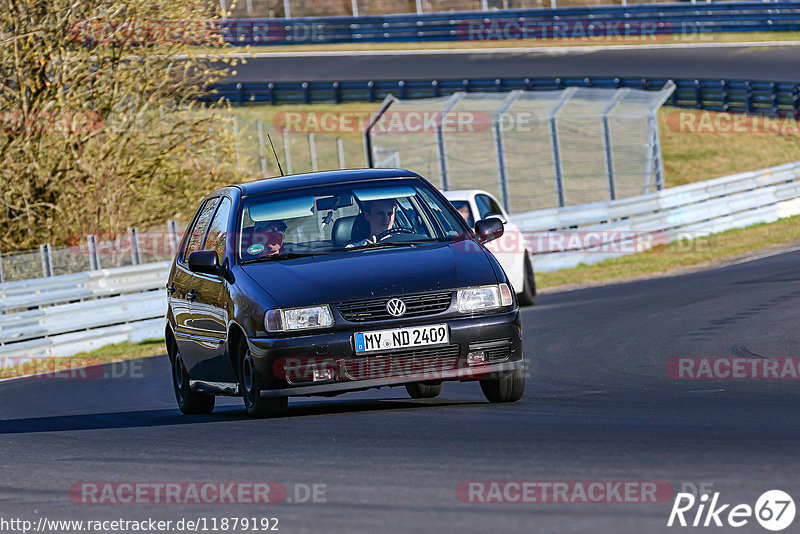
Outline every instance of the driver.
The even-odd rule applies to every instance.
[[[256,222],[254,228],[254,233],[256,236],[263,237],[265,241],[264,246],[266,255],[273,255],[282,252],[284,244],[284,237],[287,227],[286,223],[282,220],[272,220]]]
[[[347,247],[361,246],[372,243],[376,243],[379,235],[385,232],[393,227],[395,221],[396,209],[396,203],[391,199],[381,199],[383,200],[368,201],[364,202],[362,214],[364,218],[369,225],[369,237],[362,240],[351,243]]]

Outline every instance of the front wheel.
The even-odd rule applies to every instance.
[[[525,367],[523,366],[500,378],[480,380],[480,386],[486,398],[489,402],[495,403],[516,402],[523,396],[525,388],[526,376]]]
[[[442,386],[441,382],[437,384],[429,384],[418,382],[416,383],[406,384],[406,389],[411,398],[415,399],[434,398],[441,394]]]
[[[525,254],[523,274],[523,290],[517,295],[518,301],[521,306],[530,306],[535,305],[536,297],[536,290],[535,275],[528,252],[526,250]]]
[[[262,386],[262,378],[255,367],[252,356],[247,348],[246,343],[242,343],[239,350],[242,355],[239,376],[239,386],[248,414],[254,418],[280,417],[288,413],[288,397],[265,398],[261,396]]]
[[[196,414],[209,414],[213,411],[215,404],[215,396],[195,392],[190,389],[190,379],[180,352],[175,347],[172,362],[172,373],[174,390],[178,406],[182,413],[189,415]]]

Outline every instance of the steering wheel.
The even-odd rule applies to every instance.
[[[398,234],[416,234],[416,232],[412,230],[405,228],[391,228],[376,235],[376,242],[381,241],[390,236]]]

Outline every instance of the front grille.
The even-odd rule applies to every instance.
[[[337,309],[345,320],[353,322],[363,322],[392,319],[396,318],[388,313],[386,306],[387,302],[393,298],[400,298],[406,304],[406,313],[401,317],[405,318],[425,316],[443,312],[449,308],[452,296],[450,291],[409,295],[347,302],[336,304]]]
[[[442,347],[423,349],[407,349],[385,354],[348,358],[344,360],[344,372],[347,378],[354,380],[364,380],[397,377],[421,374],[426,374],[434,378],[440,373],[457,367],[459,356],[459,345],[450,345]]]

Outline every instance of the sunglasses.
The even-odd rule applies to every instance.
[[[274,232],[276,233],[285,234],[285,229],[282,228],[278,228],[270,226],[259,230],[261,232]]]

